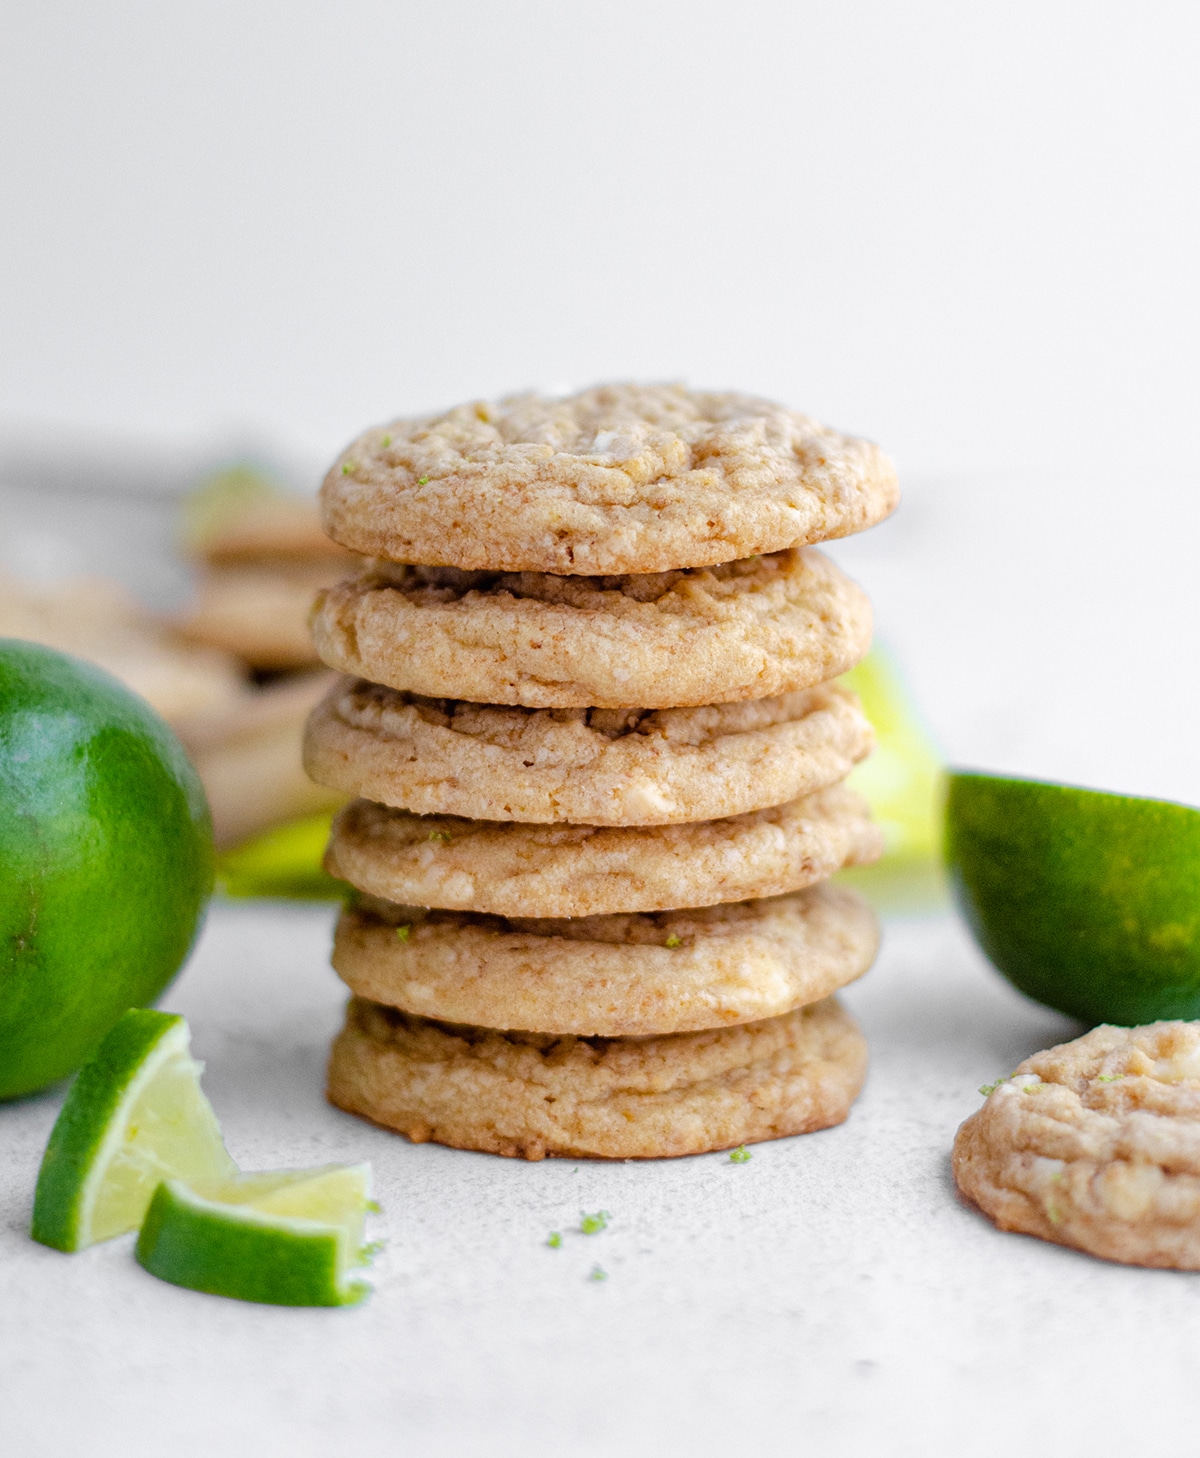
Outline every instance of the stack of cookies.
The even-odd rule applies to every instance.
[[[827,881],[841,867],[875,859],[881,840],[863,802],[839,783],[871,746],[871,730],[852,695],[832,681],[866,653],[872,624],[865,595],[808,543],[846,535],[882,519],[896,504],[895,470],[879,450],[756,397],[622,384],[553,400],[529,395],[372,429],[345,451],[322,488],[325,525],[335,541],[369,559],[356,575],[320,595],[311,622],[319,656],[343,675],[308,723],[305,766],[316,781],[355,797],[337,819],[325,864],[357,890],[338,923],[333,963],[354,994],[332,1055],[329,1095],[335,1104],[421,1140],[510,1155],[649,1157],[696,1153],[824,1127],[844,1119],[865,1075],[866,1042],[832,994],[869,968],[878,942],[872,912],[852,891]]]

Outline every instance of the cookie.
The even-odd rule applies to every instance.
[[[434,1141],[456,1147],[536,1160],[549,1154],[574,1157],[648,1158],[694,1154],[823,1128],[844,1121],[865,1077],[867,1053],[864,1036],[832,997],[776,1018],[714,1030],[640,1039],[614,1039],[505,1032],[437,1022],[355,998],[349,1003],[345,1027],[334,1043],[327,1094],[334,1105],[405,1133],[414,1142]]]
[[[190,723],[184,742],[203,783],[212,814],[214,837],[219,848],[234,846],[269,827],[338,807],[346,799],[338,791],[316,784],[303,773],[299,753],[303,724],[314,704],[329,689],[330,674],[322,673],[291,676],[245,694],[235,709]]]
[[[879,932],[871,908],[850,889],[824,883],[790,895],[686,911],[549,920],[509,920],[463,912],[429,911],[367,899],[343,912],[337,928],[332,964],[353,992],[364,998],[444,1021],[529,1031],[621,1037],[684,1032],[773,1018],[824,998],[861,975],[872,965]]]
[[[246,495],[209,502],[202,521],[196,524],[189,546],[190,554],[211,566],[247,566],[325,564],[326,581],[353,562],[354,555],[330,539],[323,528],[315,500],[279,493],[253,478],[241,485]],[[218,491],[222,482],[238,473],[227,473],[215,483]]]
[[[1020,1231],[1114,1261],[1145,1266],[1200,1269],[1200,1022],[1163,1022],[1132,1028],[1101,1026],[1081,1038],[1034,1055],[991,1091],[983,1107],[961,1126],[954,1144],[953,1171],[960,1190],[1003,1230]]]
[[[419,816],[363,800],[352,801],[337,817],[325,861],[326,870],[364,892],[399,904],[481,912],[510,917],[575,917],[696,907],[783,894],[827,878],[843,866],[877,859],[883,841],[863,799],[840,785],[799,800],[728,819],[668,826],[627,828],[479,821],[447,816]]]
[[[329,584],[332,574],[328,564],[263,567],[213,569],[198,582],[195,603],[175,624],[179,635],[186,640],[232,653],[256,670],[271,671],[311,667],[320,663],[309,632],[308,618],[318,591]]]
[[[535,709],[423,698],[359,680],[342,679],[314,711],[305,735],[305,768],[315,781],[347,793],[416,812],[531,822],[638,826],[728,817],[794,799],[841,780],[872,747],[872,731],[852,692],[833,684],[765,699],[697,708],[655,710]]]
[[[690,391],[679,385],[624,385],[604,386],[556,400],[526,394],[492,404],[472,403],[439,415],[395,422],[366,432],[339,457],[321,489],[322,510],[329,535],[356,552],[396,561],[450,565],[462,568],[590,574],[648,573],[718,563],[854,533],[886,517],[899,500],[894,466],[876,445],[824,428],[808,417],[754,396]]]
[[[776,696],[830,680],[854,665],[868,650],[872,617],[866,595],[815,549],[804,548],[703,569],[624,577],[577,577],[479,572],[380,563],[320,595],[310,623],[318,654],[328,665],[348,674],[421,695],[527,707],[689,707]]]

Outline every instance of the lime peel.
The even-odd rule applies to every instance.
[[[126,1011],[80,1072],[55,1123],[39,1173],[32,1223],[33,1239],[62,1251],[76,1251],[139,1227],[159,1181],[167,1174],[199,1180],[232,1176],[237,1167],[225,1149],[214,1112],[198,1085],[202,1066],[189,1055],[189,1031],[183,1018],[145,1008]]]

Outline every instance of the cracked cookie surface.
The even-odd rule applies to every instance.
[[[739,394],[691,391],[679,385],[606,385],[557,400],[525,394],[495,403],[470,403],[441,414],[394,422],[365,432],[340,455],[321,489],[325,526],[334,540],[365,555],[470,568],[593,574],[654,572],[710,564],[848,535],[883,519],[899,499],[894,465],[879,448],[763,399]]]
[[[777,1016],[825,997],[863,974],[874,960],[879,932],[871,908],[849,888],[824,883],[787,896],[684,911],[562,919],[514,919],[400,906],[367,898],[343,911],[337,929],[332,964],[353,992],[364,998],[434,1019],[506,1029],[605,1036],[643,1036],[726,1026]]]
[[[713,1030],[634,1039],[612,1039],[505,1032],[432,1021],[354,998],[333,1048],[327,1092],[333,1104],[404,1133],[411,1139],[536,1160],[547,1156],[649,1158],[694,1154],[823,1128],[843,1122],[865,1079],[866,1039],[833,997],[770,1020]]]
[[[305,768],[316,782],[350,794],[419,813],[544,823],[655,825],[728,817],[794,799],[841,780],[872,746],[872,731],[852,692],[835,684],[765,699],[683,710],[534,709],[419,697],[357,679],[336,683],[310,719],[305,739]]]
[[[871,609],[865,594],[816,549],[802,548],[701,569],[615,577],[568,577],[534,573],[475,572],[380,563],[320,594],[309,625],[322,661],[344,673],[423,696],[532,707],[689,707],[771,697],[827,682],[853,666],[869,649]]]
[[[478,821],[446,816],[419,816],[363,800],[353,802],[337,815],[325,862],[328,871],[362,891],[399,904],[525,917],[574,917],[675,909],[785,894],[829,877],[842,866],[875,860],[883,841],[863,798],[839,785],[801,799],[729,819],[653,827],[607,827]]]
[[[1102,1025],[1083,1037],[1034,1055],[991,1090],[983,1107],[960,1127],[954,1144],[953,1171],[960,1190],[1003,1230],[1019,1231],[1121,1263],[1200,1270],[1200,1022],[1164,1022],[1131,1028]]]

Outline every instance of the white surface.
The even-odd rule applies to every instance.
[[[249,1455],[622,1455],[811,1452],[829,1456],[1138,1452],[1148,1424],[1161,1451],[1192,1451],[1200,1313],[1196,1276],[1121,1268],[996,1230],[955,1201],[946,1160],[955,1125],[980,1102],[975,1088],[1070,1029],[1003,988],[948,919],[893,924],[881,964],[848,998],[875,1050],[869,1085],[846,1126],[758,1147],[742,1167],[719,1155],[659,1163],[517,1162],[411,1144],[326,1107],[320,1093],[326,1046],[340,1013],[340,987],[326,966],[329,915],[322,911],[217,907],[198,956],[167,1002],[187,1014],[233,1154],[248,1165],[368,1158],[374,1163],[387,1245],[369,1305],[348,1311],[280,1311],[200,1296],[159,1283],[133,1264],[128,1239],[71,1258],[33,1245],[25,1236],[34,1171],[57,1104],[50,1096],[1,1111],[6,1152],[0,1210],[4,1376],[0,1442],[6,1458]],[[601,1206],[613,1213],[609,1231],[547,1249],[545,1236]],[[586,1279],[596,1261],[609,1273],[603,1285]]]
[[[1200,304],[1200,213],[1194,179],[1200,112],[1195,76],[1200,10],[1191,0],[747,0],[505,0],[207,0],[203,5],[62,0],[3,7],[0,80],[0,410],[15,418],[203,439],[233,423],[265,430],[326,462],[369,421],[537,383],[673,377],[763,391],[888,444],[907,474],[964,467],[1057,469],[1116,463],[1140,476],[1192,466]]]

